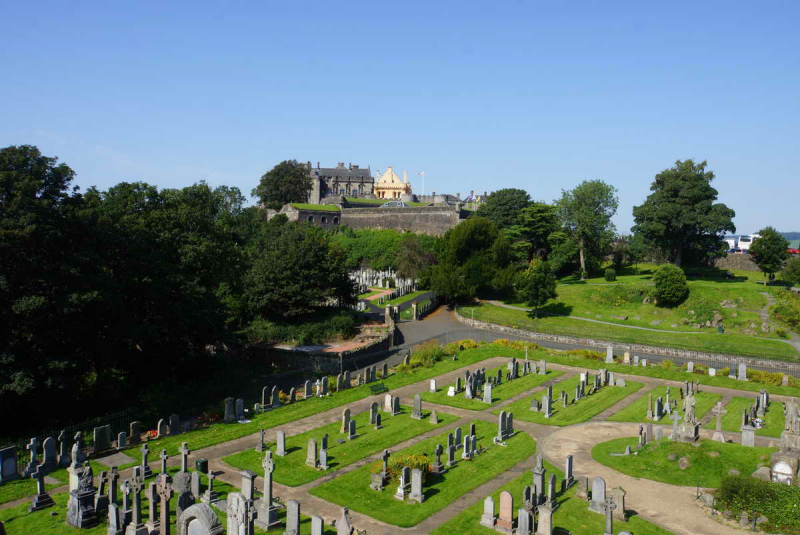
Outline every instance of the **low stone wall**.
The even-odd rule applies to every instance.
[[[715,267],[722,269],[730,269],[750,271],[760,272],[761,270],[754,261],[751,255],[747,254],[728,254],[726,257],[720,258],[715,261]]]
[[[354,229],[391,229],[440,236],[466,218],[467,213],[455,207],[445,206],[426,207],[364,208],[343,208],[341,214],[341,224],[346,225]]]
[[[780,372],[792,372],[796,375],[800,373],[800,363],[795,363],[750,357],[687,350],[638,344],[632,344],[529,331],[471,319],[464,317],[456,309],[455,316],[458,321],[474,328],[507,334],[512,336],[553,342],[561,344],[590,347],[602,352],[609,346],[621,352],[630,351],[631,355],[642,354],[658,356],[670,359],[700,363],[720,368],[725,367],[733,367],[740,363],[746,364],[749,368]]]

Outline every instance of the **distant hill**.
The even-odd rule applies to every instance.
[[[800,240],[800,232],[784,232],[780,234],[788,240]]]

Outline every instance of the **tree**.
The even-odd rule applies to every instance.
[[[632,263],[632,258],[630,242],[630,238],[626,236],[619,236],[611,243],[610,247],[611,259],[613,264],[617,270],[629,265]]]
[[[519,211],[518,222],[506,228],[506,234],[511,244],[512,249],[516,258],[527,263],[535,256],[546,258],[550,251],[551,247],[548,240],[553,233],[559,230],[558,216],[556,207],[542,202],[533,202]]]
[[[477,214],[490,220],[496,224],[500,229],[506,229],[514,225],[519,223],[520,212],[530,204],[530,195],[524,190],[513,188],[506,188],[492,192],[478,209]]]
[[[715,177],[714,172],[706,171],[707,161],[696,163],[690,159],[676,162],[674,167],[667,169],[658,174],[651,186],[651,193],[642,205],[633,208],[634,222],[633,232],[642,235],[647,243],[665,252],[670,262],[680,267],[688,251],[703,258],[716,257],[719,253],[724,232],[736,232],[732,220],[736,213],[721,203],[715,203],[719,192],[710,185]]]
[[[657,269],[654,274],[653,278],[655,285],[654,295],[661,306],[670,307],[676,306],[685,300],[689,294],[689,290],[685,274],[681,268],[671,264],[665,264]]]
[[[425,270],[436,263],[436,258],[434,250],[436,242],[434,238],[422,235],[409,234],[402,237],[397,255],[397,274],[402,277],[416,280],[420,278]]]
[[[498,277],[501,271],[507,268],[510,262],[510,248],[508,242],[494,223],[485,217],[472,217],[446,232],[438,244],[437,252],[438,264],[430,268],[427,272],[431,282],[431,289],[439,295],[451,302],[461,302],[470,300],[480,293],[487,293],[495,290],[502,291],[506,288],[495,288],[495,284],[501,281],[507,283],[508,277]]]
[[[518,275],[516,288],[519,296],[530,306],[534,308],[534,312],[535,318],[538,318],[538,308],[546,304],[549,300],[557,298],[555,276],[549,264],[545,261],[535,258],[530,262],[529,267]]]
[[[767,285],[767,278],[780,271],[786,261],[789,257],[788,248],[790,243],[785,238],[772,227],[767,227],[758,233],[760,237],[756,238],[751,245],[750,252],[755,262],[765,275],[764,284]]]
[[[587,255],[591,255],[596,260],[600,259],[613,237],[615,227],[611,221],[618,208],[618,199],[615,194],[617,190],[601,180],[594,180],[583,182],[571,191],[562,191],[562,196],[557,202],[559,216],[567,232],[577,244],[581,273],[581,280],[585,279],[587,272]]]
[[[252,197],[257,197],[264,207],[278,210],[287,203],[306,203],[312,188],[312,184],[309,172],[305,165],[299,163],[295,160],[287,160],[280,163],[261,177],[259,184],[251,193]]]
[[[800,257],[791,257],[785,264],[781,272],[781,278],[786,281],[795,286],[800,286]]]
[[[330,246],[330,236],[317,227],[292,222],[266,228],[250,248],[250,268],[245,275],[245,297],[252,315],[264,318],[289,318],[307,314],[331,301],[335,301],[342,306],[355,303],[356,290],[346,267],[346,256],[342,248]]]

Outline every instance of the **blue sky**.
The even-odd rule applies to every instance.
[[[237,186],[248,195],[262,174],[279,161],[292,158],[332,166],[340,161],[408,171],[416,192],[422,190],[418,171],[426,171],[425,190],[451,193],[515,187],[527,189],[535,199],[551,200],[585,179],[601,178],[619,188],[620,210],[614,221],[623,232],[632,225],[631,208],[645,198],[654,175],[681,158],[707,159],[722,200],[735,210],[738,233],[751,233],[767,225],[799,232],[800,107],[800,2],[169,2],[4,2],[0,37],[3,80],[0,86],[0,145],[33,144],[70,165],[78,174],[77,185],[106,188],[121,181],[143,180],[164,187],[180,187],[199,181]]]

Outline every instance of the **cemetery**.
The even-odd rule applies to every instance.
[[[384,411],[384,404],[379,410],[376,401],[374,417],[371,411],[352,416],[351,421],[356,423],[356,437],[350,440],[348,431],[342,431],[342,424],[338,422],[296,435],[285,437],[285,455],[275,455],[275,482],[289,486],[302,485],[399,443],[455,421],[457,417],[438,411],[438,424],[431,423],[429,410],[423,414],[429,416],[420,420],[411,417],[412,410],[404,405],[396,415]],[[257,447],[223,458],[224,462],[237,469],[259,471],[264,453]],[[307,460],[311,453],[311,440],[318,451],[310,464]],[[322,449],[326,450],[326,463],[320,464]],[[266,449],[276,451],[276,444],[265,444]],[[376,422],[379,418],[381,427],[377,428]]]
[[[534,388],[545,382],[550,381],[562,375],[564,372],[543,369],[540,365],[537,369],[538,362],[523,360],[494,368],[488,371],[484,368],[466,371],[464,377],[459,377],[456,382],[441,386],[431,384],[431,389],[422,395],[423,400],[437,404],[472,410],[486,410],[498,403]],[[516,365],[519,371],[514,374],[509,374],[509,365]]]
[[[513,413],[516,419],[545,425],[564,426],[585,422],[641,388],[644,384],[628,380],[624,386],[612,385],[607,381],[592,393],[593,386],[587,386],[594,381],[590,376],[597,377],[597,375],[583,373],[585,379],[579,374],[552,385],[534,395],[514,402],[505,409]]]
[[[475,421],[476,447],[472,441],[468,425],[460,427],[461,443],[457,442],[453,432],[442,433],[392,455],[427,455],[430,461],[436,461],[435,451],[438,444],[449,450],[449,435],[453,433],[453,464],[449,463],[449,451],[443,454],[443,463],[447,465],[443,474],[428,473],[422,487],[425,500],[421,504],[396,499],[396,485],[392,482],[379,492],[370,487],[371,466],[365,466],[336,478],[312,490],[311,494],[350,508],[392,525],[403,527],[413,526],[451,503],[463,494],[484,483],[532,455],[535,449],[535,442],[527,433],[518,432],[505,440],[506,445],[495,445],[492,440],[497,434],[498,426],[482,421]],[[464,458],[466,450],[475,447],[475,452]]]
[[[285,395],[266,384],[261,400],[226,399],[220,406],[221,421],[188,431],[176,414],[161,420],[153,437],[139,425],[113,440],[106,428],[95,428],[92,438],[31,439],[25,458],[15,451],[0,450],[2,472],[0,520],[6,533],[98,533],[120,535],[149,535],[165,508],[172,533],[182,533],[181,524],[197,526],[191,533],[244,533],[342,533],[390,533],[393,526],[419,533],[602,533],[663,534],[680,528],[665,529],[682,519],[648,521],[629,506],[644,497],[596,475],[599,467],[641,482],[703,488],[706,501],[733,476],[745,476],[761,484],[797,483],[800,464],[800,412],[792,396],[800,393],[791,381],[760,383],[742,366],[732,374],[708,375],[707,369],[661,367],[634,356],[602,356],[537,348],[515,349],[506,342],[476,344],[464,342],[432,359],[405,358],[396,369],[365,368],[362,372],[313,380]],[[556,441],[534,424],[542,424],[556,433],[581,428],[574,424],[614,426],[616,438],[597,432],[576,466],[571,454],[564,469],[552,462]],[[698,504],[691,522],[717,522]],[[470,410],[474,418],[453,414],[449,411]],[[543,439],[548,445],[539,456],[535,451]],[[371,387],[379,384],[390,391],[376,393]],[[461,388],[455,396],[446,396],[451,386]],[[203,457],[211,454],[214,471]]]
[[[682,417],[684,393],[687,386],[679,388],[660,386],[650,390],[630,405],[609,418],[610,421],[647,423],[652,422],[661,422],[669,425],[670,412],[677,411]],[[697,385],[695,392],[696,407],[695,411],[697,419],[702,419],[714,406],[722,398],[719,394],[703,391],[701,385]]]

